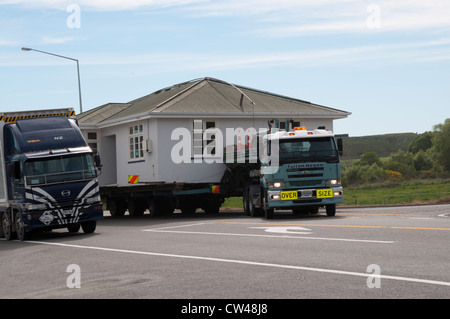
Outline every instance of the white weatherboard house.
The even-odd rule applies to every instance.
[[[309,131],[323,126],[333,131],[333,120],[347,118],[352,113],[315,104],[305,101],[258,90],[231,84],[221,80],[210,78],[202,78],[178,84],[162,89],[151,94],[126,103],[109,103],[98,107],[77,116],[80,127],[91,148],[99,151],[102,159],[103,169],[99,179],[101,185],[127,186],[134,182],[145,183],[173,182],[190,183],[219,183],[225,169],[225,164],[197,163],[199,155],[201,160],[202,149],[212,140],[202,140],[204,130],[217,127],[224,135],[223,147],[231,143],[225,140],[225,133],[227,128],[259,129],[268,127],[268,121],[275,118],[280,120],[281,130],[287,124],[291,126],[305,126]],[[181,137],[172,138],[172,133],[181,127],[184,132],[190,132],[192,162],[175,163],[171,156],[173,147],[180,143]],[[285,123],[285,119],[293,119],[291,123]]]

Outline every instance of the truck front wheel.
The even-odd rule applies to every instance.
[[[326,212],[327,216],[331,216],[329,217],[335,216],[336,212],[336,204],[328,204],[330,205],[326,205]]]
[[[89,221],[81,223],[81,227],[84,233],[89,234],[94,232],[96,228],[96,221]]]
[[[19,212],[18,211],[15,215],[15,225],[17,237],[20,241],[23,241],[27,239],[28,237],[27,231],[25,227],[25,225],[21,217],[21,213]]]
[[[264,211],[266,220],[267,219],[273,219],[274,217],[274,210],[273,208],[269,208],[268,203],[267,195],[265,191],[262,195],[263,197],[263,204],[262,204]]]

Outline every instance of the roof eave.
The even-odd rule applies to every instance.
[[[133,115],[113,120],[105,121],[98,123],[80,123],[79,126],[86,129],[93,129],[104,128],[116,125],[131,123],[132,122],[144,120],[152,118],[158,119],[165,118],[200,118],[205,119],[216,118],[220,118],[224,119],[229,118],[254,119],[290,118],[291,117],[307,119],[308,118],[337,119],[342,119],[347,117],[352,114],[350,112],[334,113],[256,113],[235,112],[229,113],[204,113],[200,112],[196,113],[188,112],[146,112],[139,114]]]

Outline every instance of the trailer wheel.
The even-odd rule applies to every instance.
[[[21,216],[21,213],[19,212],[18,211],[15,215],[15,225],[17,237],[20,241],[23,241],[27,239],[28,238],[28,234]]]
[[[82,228],[84,233],[88,234],[93,233],[96,229],[96,221],[89,221],[81,223],[81,228]]]
[[[145,204],[142,200],[136,199],[130,199],[128,202],[128,210],[130,215],[133,216],[142,216],[144,213],[146,209]]]
[[[0,219],[1,225],[1,229],[3,236],[6,240],[11,240],[12,238],[12,230],[10,218],[8,213],[6,212],[4,212],[1,217],[1,221]]]
[[[328,204],[330,205],[326,205],[326,212],[327,216],[331,217],[334,216],[335,216],[336,212],[336,204]]]
[[[193,205],[183,205],[181,208],[182,214],[188,215],[192,215],[195,214],[197,208]]]
[[[150,199],[148,203],[149,205],[150,215],[153,216],[157,216],[168,215],[172,213],[174,209],[173,208],[171,202],[167,199]]]
[[[243,206],[244,212],[246,216],[250,216],[249,203],[249,198],[248,193],[249,195],[249,191],[248,187],[246,187],[244,188],[243,201]]]
[[[254,206],[253,200],[250,192],[249,191],[248,202],[249,212],[251,217],[257,217],[261,215],[261,209]]]
[[[107,206],[107,207],[110,212],[111,216],[116,217],[122,216],[125,214],[125,210],[126,206],[124,201],[112,199],[108,199]]]
[[[216,201],[211,201],[213,202],[210,202],[203,208],[204,212],[208,215],[215,215],[219,213],[220,211],[221,203]]]

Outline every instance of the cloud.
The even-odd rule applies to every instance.
[[[42,36],[42,44],[63,44],[75,41],[80,40],[80,39],[73,37],[60,37],[46,36]]]
[[[186,5],[206,1],[204,0],[126,0],[128,1],[120,0],[46,0],[0,0],[0,5],[18,5],[30,8],[49,8],[61,10],[65,10],[70,5],[75,3],[85,10],[102,11],[115,11],[137,9],[145,7],[169,7]]]
[[[280,67],[284,66],[295,67],[342,66],[369,66],[373,63],[392,65],[390,64],[442,61],[448,61],[450,56],[450,37],[429,41],[343,47],[330,47],[323,49],[280,51],[253,53],[233,53],[181,52],[137,53],[126,52],[122,53],[89,53],[76,55],[83,67],[119,66],[131,66],[136,65],[143,69],[154,70],[154,73],[180,71],[180,70],[211,71]],[[60,65],[64,62],[57,59],[30,59],[24,56],[0,56],[0,66],[27,66]]]
[[[212,16],[229,17],[244,16],[251,17],[257,21],[266,23],[256,26],[252,32],[260,36],[275,37],[294,37],[313,34],[333,33],[355,33],[370,32],[376,29],[380,32],[415,30],[435,28],[450,28],[450,1],[434,0],[425,1],[413,0],[399,0],[395,1],[385,0],[370,1],[348,0],[318,0],[314,1],[298,0],[228,0],[224,1],[211,1],[195,4],[185,9],[198,16]]]
[[[176,8],[193,17],[250,17],[255,23],[252,33],[272,37],[295,37],[305,35],[321,33],[353,33],[370,32],[370,20],[380,22],[377,29],[381,32],[411,30],[435,28],[450,28],[450,1],[440,0],[398,0],[394,1],[388,0],[363,1],[357,0],[223,0],[219,1],[211,0],[84,0],[0,0],[0,5],[17,5],[28,8],[49,8],[61,10],[66,10],[69,5],[76,3],[82,10],[95,11],[110,11],[135,10],[149,8]]]

